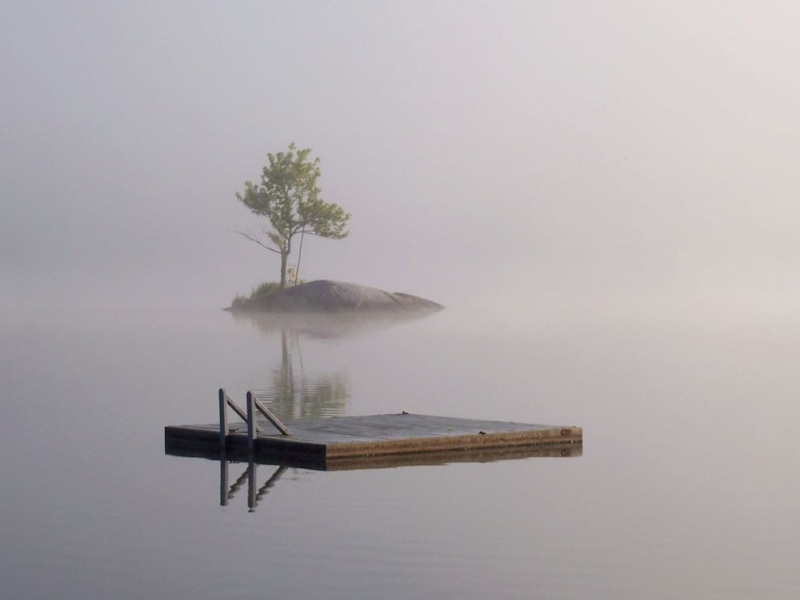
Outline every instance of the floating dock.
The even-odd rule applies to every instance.
[[[439,462],[436,457],[458,460],[461,453],[468,460],[488,460],[526,455],[544,455],[558,456],[579,455],[582,443],[582,428],[577,426],[557,426],[455,418],[404,413],[367,416],[351,416],[296,420],[281,422],[248,395],[248,410],[246,414],[225,397],[245,422],[228,425],[222,389],[220,395],[220,424],[172,426],[165,427],[165,446],[168,454],[237,460],[251,460],[262,463],[291,465],[325,469],[346,468]],[[255,419],[254,406],[268,418]]]

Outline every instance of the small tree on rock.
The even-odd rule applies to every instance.
[[[325,202],[321,197],[317,181],[321,175],[319,158],[310,159],[311,148],[298,150],[294,144],[290,144],[288,151],[267,155],[268,163],[262,170],[260,183],[246,182],[244,193],[237,193],[236,197],[255,214],[266,217],[271,226],[263,228],[263,237],[250,233],[239,232],[243,237],[281,256],[280,289],[286,288],[288,259],[291,253],[293,240],[297,234],[301,236],[300,253],[304,234],[308,234],[330,239],[341,239],[347,236],[346,224],[350,217],[338,204]]]

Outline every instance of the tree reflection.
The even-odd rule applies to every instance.
[[[273,313],[246,311],[235,311],[231,314],[237,322],[244,322],[254,326],[267,337],[280,335],[281,347],[281,363],[271,370],[268,387],[264,389],[253,390],[279,418],[288,420],[311,417],[339,416],[345,414],[350,396],[349,386],[345,372],[307,374],[303,365],[301,343],[303,337],[315,339],[337,339],[355,336],[386,328],[433,314],[432,310],[412,311],[386,311],[321,313]]]
[[[304,370],[300,345],[300,335],[295,330],[281,329],[281,364],[272,370],[270,385],[266,390],[258,390],[260,396],[265,397],[271,410],[281,419],[290,419],[344,415],[350,395],[348,384],[344,373],[325,373],[308,376]]]

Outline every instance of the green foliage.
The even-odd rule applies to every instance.
[[[261,284],[252,290],[249,299],[252,300],[265,297],[270,295],[281,289],[278,282],[270,281],[272,282],[265,282]]]
[[[237,193],[236,197],[255,214],[267,218],[270,227],[264,229],[265,239],[249,234],[242,234],[248,239],[281,256],[281,289],[287,285],[287,262],[292,250],[292,242],[297,234],[307,234],[332,239],[342,239],[348,235],[346,225],[350,217],[338,204],[325,202],[321,197],[317,182],[321,174],[319,158],[310,159],[311,149],[298,149],[294,144],[290,144],[288,151],[267,155],[268,163],[262,170],[260,183],[246,182],[244,193]]]
[[[306,282],[300,278],[299,278],[296,265],[289,265],[287,268],[287,285],[290,286],[298,285]]]
[[[233,300],[231,305],[231,309],[238,310],[246,309],[250,305],[258,305],[258,301],[282,289],[280,283],[275,281],[261,283],[261,284],[252,289],[249,296],[237,294]],[[296,277],[296,269],[294,265],[290,265],[287,269],[288,283],[289,286],[298,285],[306,282]]]
[[[231,305],[231,309],[236,310],[240,310],[245,308],[247,304],[248,298],[244,296],[237,294],[233,300]]]

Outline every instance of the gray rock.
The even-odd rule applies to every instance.
[[[415,296],[402,293],[391,293],[375,288],[350,283],[327,280],[318,280],[287,288],[262,299],[253,306],[247,305],[247,309],[288,312],[326,312],[349,311],[363,312],[376,311],[433,311],[442,309],[443,305]]]

